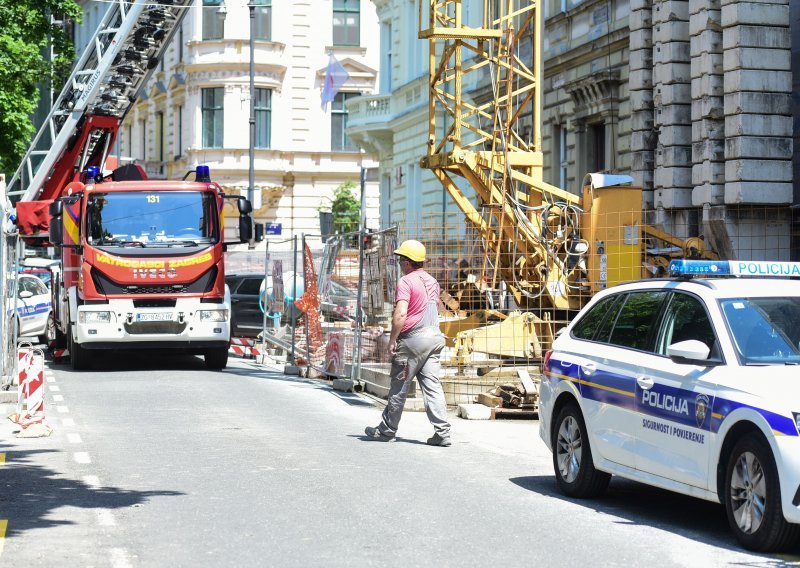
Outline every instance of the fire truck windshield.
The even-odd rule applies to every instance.
[[[214,197],[211,193],[175,191],[153,191],[149,192],[121,192],[93,193],[89,196],[87,206],[87,221],[88,243],[97,246],[193,246],[216,241],[216,211]]]

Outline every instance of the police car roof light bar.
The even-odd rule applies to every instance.
[[[739,261],[672,260],[669,265],[669,275],[677,277],[708,276],[737,276],[760,277],[800,277],[800,262]]]

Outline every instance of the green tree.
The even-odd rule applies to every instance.
[[[360,202],[354,194],[354,190],[357,186],[354,181],[348,180],[343,183],[334,190],[334,196],[331,208],[333,219],[333,227],[334,233],[344,233],[357,231],[359,227],[361,215],[360,206]]]
[[[51,15],[62,21],[80,21],[83,9],[73,0],[0,0],[0,171],[11,174],[16,170],[35,130],[31,119],[39,100],[39,86],[48,87],[51,81],[58,87],[66,78],[74,58],[74,49],[69,36],[62,26],[51,22]],[[50,61],[48,55],[51,47],[56,56]]]

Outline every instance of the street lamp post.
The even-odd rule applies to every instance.
[[[255,46],[255,0],[249,0],[248,5],[250,21],[250,27],[249,46],[250,50],[249,69],[250,106],[249,111],[249,171],[248,200],[253,204],[254,196],[254,188],[255,179],[254,165],[256,126],[255,113],[255,60],[254,56]],[[255,248],[254,232],[253,230],[249,244],[249,248]]]

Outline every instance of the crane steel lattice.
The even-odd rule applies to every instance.
[[[427,27],[421,24],[420,38],[429,39],[430,78],[429,133],[427,156],[420,161],[422,166],[431,169],[472,224],[478,229],[486,245],[486,263],[493,268],[493,286],[500,279],[507,282],[519,306],[548,306],[559,309],[579,307],[569,289],[581,286],[583,272],[579,257],[585,247],[576,230],[580,215],[578,196],[546,183],[542,179],[543,160],[540,131],[542,96],[539,82],[542,75],[542,57],[538,41],[542,24],[538,0],[484,0],[484,16],[480,27],[469,27],[465,21],[462,0],[430,0]],[[479,211],[459,188],[453,176],[462,176],[476,192],[480,205]],[[555,234],[549,232],[548,219],[554,214],[571,221],[565,224],[568,229]],[[446,130],[436,120],[443,114],[449,118]],[[472,97],[464,96],[469,87]]]
[[[139,95],[193,0],[159,0],[158,5],[141,0],[130,2],[115,0],[109,7],[96,32],[76,64],[64,88],[28,149],[20,166],[8,184],[7,195],[11,201],[31,201],[39,199],[51,199],[69,182],[76,171],[83,171],[87,165],[103,165],[120,123]],[[82,140],[74,139],[78,133]]]

